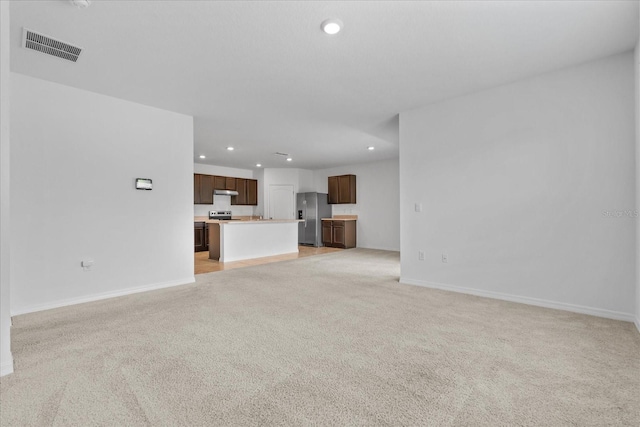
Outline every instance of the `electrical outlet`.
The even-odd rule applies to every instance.
[[[425,255],[424,251],[418,251],[418,260],[420,261],[424,261],[425,259]]]
[[[415,212],[422,212],[422,204],[420,203],[415,203],[415,208],[414,206]]]
[[[448,255],[447,253],[442,253],[442,263],[448,263],[449,260]]]

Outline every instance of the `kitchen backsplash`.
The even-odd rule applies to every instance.
[[[358,209],[356,204],[336,205],[335,204],[330,206],[332,206],[332,216],[337,215],[359,215],[360,213]]]
[[[194,216],[208,216],[210,210],[223,211],[230,210],[234,216],[240,216],[261,215],[261,212],[256,212],[256,206],[249,206],[231,205],[231,196],[214,195],[214,205],[204,205],[198,204],[194,205]]]

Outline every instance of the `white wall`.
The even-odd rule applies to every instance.
[[[636,211],[640,213],[640,35],[635,51],[635,81],[636,107],[635,111],[636,129]],[[640,333],[640,218],[636,218],[636,297],[635,324]],[[639,26],[640,24],[640,13],[639,15]]]
[[[259,216],[264,216],[265,214],[264,205],[265,207],[264,183],[264,169],[259,169],[254,172],[254,177],[258,182],[258,205],[254,209],[254,215]]]
[[[315,175],[314,171],[310,170],[302,169],[298,169],[298,185],[299,183],[298,192],[302,193],[307,192],[316,192]]]
[[[10,59],[10,36],[9,2],[0,0],[0,376],[13,372],[13,362],[11,350],[10,330],[11,326],[10,303],[10,239],[11,235],[10,212],[10,69],[9,65]]]
[[[314,171],[316,192],[328,193],[328,177],[337,175],[350,174],[356,175],[356,204],[332,205],[333,215],[346,214],[358,215],[357,230],[357,247],[390,250],[396,251],[400,250],[399,166],[398,158],[386,161],[338,167]]]
[[[209,210],[231,210],[234,216],[243,216],[254,215],[258,207],[251,206],[231,205],[231,196],[222,196],[216,195],[214,198],[214,205],[201,205],[203,204],[194,205],[194,216],[208,216]],[[255,179],[254,174],[252,170],[227,167],[194,163],[194,173],[242,178]]]
[[[606,217],[604,211],[632,211],[635,206],[634,68],[632,53],[626,53],[402,113],[400,123],[401,279],[405,283],[433,286],[629,320],[633,319],[635,292],[635,219],[625,214],[621,217]],[[426,251],[426,261],[418,261],[418,250]],[[415,202],[423,203],[421,214],[414,211]],[[449,263],[441,262],[442,252],[448,252]]]
[[[193,121],[191,117],[12,73],[11,136],[12,226],[13,230],[11,254],[11,311],[16,314],[152,288],[193,282]],[[134,181],[136,177],[152,178],[153,191],[134,190]],[[87,257],[96,261],[91,271],[83,271],[79,263]]]

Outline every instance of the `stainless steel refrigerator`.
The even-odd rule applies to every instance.
[[[330,218],[332,214],[331,206],[328,203],[328,198],[327,194],[312,192],[306,193],[297,193],[297,217],[303,221],[299,223],[299,244],[304,245],[308,245],[317,247],[322,246],[322,229],[321,218]]]

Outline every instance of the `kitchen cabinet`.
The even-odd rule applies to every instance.
[[[322,239],[325,246],[342,248],[347,249],[356,247],[356,221],[352,220],[322,220]]]
[[[252,179],[236,178],[235,190],[239,192],[237,196],[232,196],[231,201],[232,205],[258,205],[257,189],[258,191],[258,181]]]
[[[230,177],[226,177],[226,190],[236,190],[236,182],[237,178]]]
[[[194,204],[213,204],[213,195],[214,185],[213,176],[201,174],[194,174]]]
[[[322,242],[324,246],[331,246],[332,242],[333,242],[332,235],[332,221],[323,220],[322,223]]]
[[[194,204],[201,204],[200,192],[201,182],[201,174],[194,174],[194,188],[193,186],[194,194]]]
[[[194,204],[206,204],[210,205],[214,204],[214,190],[235,190],[239,192],[239,196],[232,196],[231,201],[231,205],[252,205],[256,206],[258,203],[258,181],[253,179],[239,178],[201,174],[194,174]]]
[[[200,204],[213,204],[214,202],[213,198],[214,186],[214,176],[202,174],[200,178]]]
[[[194,222],[194,252],[206,251],[207,249],[205,245],[206,240],[205,235],[206,227],[204,222]]]
[[[356,204],[356,175],[342,175],[340,176],[334,176],[328,177],[328,203],[333,204]]]
[[[222,176],[214,176],[214,189],[219,190],[226,190],[226,177]]]
[[[220,176],[214,176],[214,189],[219,190],[236,190],[236,178],[232,177]]]
[[[338,177],[336,176],[330,176],[332,177],[328,177],[328,203],[331,204],[337,204],[338,202],[338,193],[339,189],[338,184]]]
[[[258,180],[248,179],[246,181],[246,191],[247,197],[246,204],[249,205],[254,205],[254,206],[258,205]]]
[[[247,180],[243,178],[235,178],[235,189],[239,195],[231,197],[231,205],[247,205],[247,186],[246,184]]]

